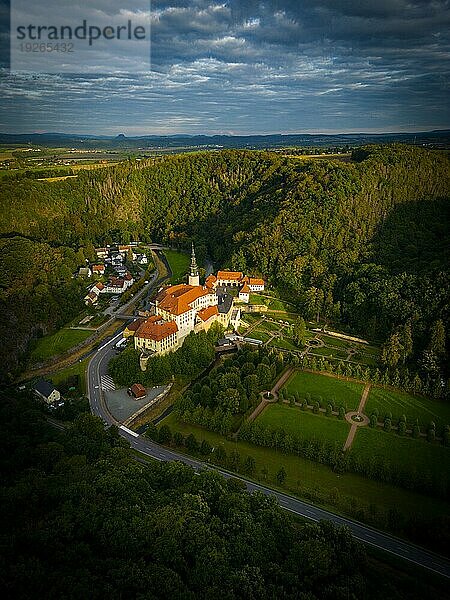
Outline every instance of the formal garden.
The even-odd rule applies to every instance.
[[[323,371],[328,364],[323,357],[313,371],[309,362],[301,366],[292,366],[292,357],[269,347],[261,346],[256,349],[245,348],[226,358],[180,397],[172,413],[157,426],[150,425],[148,435],[161,443],[170,445],[236,472],[335,508],[372,524],[403,531],[426,504],[437,517],[443,512],[450,486],[447,469],[449,454],[448,403],[392,388],[389,384],[371,383],[357,377]],[[426,428],[430,415],[434,417],[435,435],[430,435]],[[413,419],[422,419],[423,429],[413,429]],[[407,427],[399,426],[406,411],[408,415]],[[361,411],[361,422],[351,420],[350,415],[357,414]],[[369,419],[374,410],[378,411],[378,420]],[[391,523],[394,513],[398,521],[397,525]],[[264,390],[273,391],[267,398]]]

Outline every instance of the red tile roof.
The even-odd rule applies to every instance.
[[[128,271],[124,277],[125,280],[128,281],[132,280],[133,278],[132,276]]]
[[[217,279],[222,280],[241,280],[243,276],[243,272],[225,271],[218,271],[217,275]]]
[[[255,278],[249,278],[249,285],[264,285],[264,281],[263,279]]]
[[[96,287],[100,290],[103,290],[105,286],[104,285],[102,282],[97,282],[94,287]]]
[[[243,287],[241,289],[239,293],[249,294],[251,290],[250,289],[246,282]]]
[[[208,276],[205,281],[205,286],[209,289],[211,289],[213,287],[217,280],[217,277],[214,275],[212,274]]]
[[[180,285],[171,286],[162,290],[158,295],[156,299],[158,307],[174,315],[180,315],[190,310],[191,308],[190,304],[199,298],[208,295],[208,290],[201,286],[192,286],[184,284],[178,284]]]
[[[137,398],[145,397],[146,393],[146,388],[139,383],[137,383],[132,385],[130,389],[131,389],[132,394]]]
[[[115,287],[122,288],[124,285],[124,280],[120,278],[114,277],[112,277],[109,283],[109,284],[111,287]]]
[[[154,315],[142,323],[138,329],[135,335],[136,338],[152,339],[156,341],[160,341],[179,331],[175,321],[164,321],[159,315]]]
[[[103,264],[99,264],[97,265],[93,265],[92,270],[95,271],[103,271],[105,270],[105,266]]]
[[[212,305],[214,306],[209,306],[202,309],[198,312],[198,316],[205,322],[214,315],[218,315],[218,309],[217,305]]]
[[[127,330],[132,331],[137,331],[144,321],[144,319],[138,319],[128,324],[126,327]]]

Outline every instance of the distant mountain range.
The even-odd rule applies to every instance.
[[[356,145],[371,143],[377,143],[404,142],[416,144],[428,144],[450,147],[450,129],[410,133],[387,133],[375,134],[371,133],[333,134],[295,134],[285,135],[281,134],[237,136],[227,135],[194,135],[182,134],[163,136],[151,135],[128,137],[122,134],[116,136],[94,135],[79,135],[59,133],[42,133],[12,134],[0,133],[0,144],[32,144],[53,147],[62,146],[66,147],[116,149],[146,149],[153,150],[167,148],[180,148],[184,147],[205,148],[279,148],[297,146],[335,146]]]

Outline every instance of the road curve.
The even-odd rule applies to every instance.
[[[238,475],[232,474],[161,446],[146,438],[120,427],[119,432],[124,438],[128,440],[132,448],[154,459],[162,461],[171,461],[178,460],[196,469],[213,468],[226,477],[233,477],[244,482],[249,491],[257,491],[276,497],[281,507],[297,515],[314,521],[329,520],[338,525],[343,525],[348,527],[356,539],[392,554],[405,560],[450,579],[450,561],[443,557],[418,546],[357,522],[314,506],[296,498],[250,481]],[[107,374],[108,362],[115,352],[114,345],[123,332],[120,332],[98,349],[88,364],[87,373],[87,391],[92,413],[100,417],[107,424],[113,424],[120,425],[111,415],[106,408],[101,388],[101,374]]]

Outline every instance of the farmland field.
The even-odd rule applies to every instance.
[[[334,401],[338,404],[346,406],[348,411],[358,407],[360,398],[363,390],[363,385],[355,382],[342,380],[328,376],[300,371],[297,371],[289,380],[285,386],[290,394],[298,392],[301,398],[305,398],[306,394],[309,393],[312,400],[318,399],[319,395],[325,401]]]
[[[36,361],[48,359],[49,358],[63,353],[88,338],[92,333],[91,331],[72,329],[64,329],[64,328],[53,334],[39,339],[31,353],[31,358]]]
[[[324,440],[330,442],[336,442],[343,446],[349,432],[350,426],[346,421],[340,420],[336,417],[328,417],[312,414],[295,406],[291,407],[284,404],[272,404],[267,406],[257,419],[258,423],[268,426],[274,429],[282,428],[288,433],[292,435],[297,435],[304,439],[315,439]]]
[[[417,418],[420,424],[424,429],[431,421],[435,422],[437,428],[440,429],[445,425],[450,423],[450,403],[412,395],[401,391],[395,391],[379,387],[372,387],[364,410],[369,417],[375,409],[378,409],[379,415],[379,420],[383,420],[385,414],[390,412],[394,421],[404,414],[409,425],[413,424]]]

